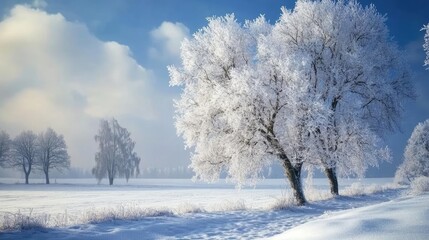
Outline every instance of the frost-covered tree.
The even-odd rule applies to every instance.
[[[171,84],[184,87],[181,97],[176,103],[176,128],[185,141],[186,146],[194,149],[191,166],[196,173],[196,178],[215,181],[223,170],[241,185],[246,180],[260,177],[262,169],[276,159],[281,162],[298,203],[305,203],[300,177],[302,167],[315,165],[324,169],[330,180],[332,194],[338,194],[337,176],[362,175],[369,166],[376,166],[380,160],[389,158],[388,150],[380,147],[380,141],[377,135],[388,129],[394,129],[398,122],[402,99],[414,96],[407,70],[396,47],[390,40],[383,18],[372,6],[364,8],[355,1],[348,2],[327,0],[317,1],[299,0],[292,11],[282,8],[283,14],[273,27],[261,17],[242,26],[235,19],[233,15],[209,19],[208,26],[195,33],[192,39],[183,41],[181,54],[182,64],[181,68],[169,67]]]
[[[410,183],[414,179],[421,176],[429,177],[429,119],[418,124],[413,131],[411,136],[405,149],[404,156],[404,162],[399,166],[397,171],[395,175],[395,180],[398,182],[406,182]]]
[[[40,133],[37,138],[37,160],[34,165],[41,169],[45,173],[46,184],[49,184],[49,169],[56,169],[61,171],[63,169],[68,169],[70,166],[70,158],[67,151],[67,147],[63,136],[58,134],[52,129],[48,128],[45,132]]]
[[[273,35],[282,45],[289,56],[294,56],[294,61],[303,62],[302,71],[302,80],[308,82],[309,90],[330,112],[328,123],[319,127],[318,132],[320,141],[318,145],[319,161],[330,181],[332,194],[338,194],[338,187],[337,176],[362,175],[368,166],[377,166],[380,159],[388,159],[388,151],[380,147],[380,142],[377,135],[386,130],[394,130],[398,124],[400,114],[402,110],[401,104],[404,99],[413,96],[413,90],[410,83],[408,71],[395,44],[391,40],[385,22],[385,18],[377,12],[374,6],[363,7],[355,1],[343,1],[323,0],[319,1],[299,0],[292,11],[282,9],[282,14],[279,21],[274,26]]]
[[[37,153],[38,150],[37,145],[37,135],[30,131],[24,131],[14,138],[12,142],[12,149],[10,158],[7,162],[7,166],[18,169],[23,171],[25,175],[25,183],[28,184],[29,182],[29,176],[36,161]]]
[[[12,143],[9,136],[6,132],[2,131],[0,131],[0,167],[7,167],[7,161],[9,160],[11,149],[11,145]]]
[[[270,34],[272,27],[261,17],[253,21],[247,21],[244,26],[240,25],[232,14],[224,17],[210,18],[208,26],[195,33],[191,40],[185,40],[182,45],[182,64],[181,68],[169,67],[172,85],[184,86],[183,93],[175,105],[177,110],[176,125],[179,134],[183,136],[186,146],[194,149],[191,166],[196,174],[196,178],[211,181],[218,179],[223,170],[239,184],[245,184],[247,179],[254,180],[260,177],[264,167],[275,161],[280,161],[298,204],[305,204],[305,198],[302,190],[300,174],[304,161],[311,152],[309,145],[316,121],[323,119],[318,113],[324,107],[314,102],[307,94],[308,84],[299,80],[299,71],[285,71],[267,56],[265,47],[270,44],[258,46],[258,42],[262,40]],[[289,58],[282,65],[296,64]]]
[[[424,25],[422,29],[420,30],[425,31],[424,42],[423,47],[425,51],[426,55],[426,58],[424,62],[424,66],[427,66],[427,69],[429,69],[429,24],[425,25]]]
[[[99,152],[97,152],[95,157],[96,165],[92,171],[96,178],[100,181],[107,176],[109,180],[109,184],[112,185],[115,177],[118,176],[125,176],[128,182],[129,177],[139,174],[139,167],[140,159],[134,151],[135,142],[130,137],[128,130],[120,126],[116,119],[111,119],[110,121],[106,120],[100,120],[100,128],[98,134],[94,137],[99,146]]]

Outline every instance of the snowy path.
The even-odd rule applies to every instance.
[[[210,189],[180,189],[176,186],[174,191],[157,188],[150,190],[143,188],[132,189],[128,187],[128,191],[115,190],[116,196],[105,199],[106,203],[110,201],[110,205],[116,200],[121,201],[126,198],[132,197],[150,201],[156,200],[157,204],[169,206],[173,208],[179,206],[181,201],[189,204],[184,206],[190,208],[182,213],[162,211],[151,217],[140,217],[135,220],[110,220],[93,223],[86,223],[60,228],[42,228],[11,232],[0,233],[0,239],[159,239],[246,239],[265,238],[280,234],[296,226],[300,225],[326,213],[380,203],[397,198],[401,190],[389,190],[367,196],[341,197],[312,203],[304,207],[295,207],[282,210],[269,210],[269,206],[274,201],[274,193],[281,194],[282,190],[274,186],[268,186],[264,189],[250,189],[237,192],[233,189],[214,188]],[[24,202],[19,202],[16,196],[24,194],[38,200],[33,202],[38,207],[34,210],[54,212],[59,211],[67,205],[70,212],[80,212],[85,211],[84,205],[91,207],[90,200],[99,195],[106,196],[105,188],[98,191],[94,189],[74,192],[69,189],[63,189],[61,196],[64,200],[56,199],[51,199],[46,204],[41,197],[47,194],[58,195],[58,191],[54,185],[50,192],[40,185],[41,191],[0,191],[0,199],[7,199],[2,203],[9,203],[9,208],[23,206]],[[47,206],[55,201],[59,203],[55,206]],[[221,207],[210,212],[216,204]],[[196,201],[200,203],[201,209],[195,206]],[[225,198],[229,201],[219,205],[219,201],[225,201]],[[9,185],[0,187],[7,189]],[[76,201],[73,206],[72,201]],[[245,201],[240,205],[240,201]]]

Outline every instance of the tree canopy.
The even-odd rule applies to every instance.
[[[183,86],[183,93],[175,103],[177,132],[184,138],[186,146],[192,149],[191,165],[198,179],[214,181],[224,172],[240,185],[260,178],[264,167],[275,161],[280,161],[291,186],[298,204],[305,204],[305,199],[302,190],[300,176],[303,166],[314,166],[324,169],[331,180],[333,194],[338,194],[336,176],[362,176],[369,166],[377,166],[380,160],[389,158],[389,150],[383,147],[379,134],[397,127],[402,109],[403,100],[414,96],[409,73],[399,51],[389,35],[383,16],[377,12],[374,6],[363,7],[355,1],[340,1],[324,0],[318,1],[298,0],[293,10],[283,9],[279,20],[273,25],[268,23],[263,16],[243,24],[238,23],[233,14],[208,19],[208,25],[195,33],[192,38],[183,41],[181,51],[182,66],[169,66],[170,84],[174,86]]]

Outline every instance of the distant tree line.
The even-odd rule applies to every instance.
[[[3,131],[0,132],[0,166],[6,168],[13,168],[23,172],[25,176],[25,183],[29,184],[29,177],[33,169],[39,170],[45,174],[46,184],[50,184],[49,175],[50,170],[55,169],[61,171],[61,170],[70,168],[70,157],[67,151],[67,147],[63,135],[57,134],[53,129],[49,128],[46,130],[36,135],[34,132],[28,130],[22,132],[13,139],[10,138],[9,134]]]
[[[4,131],[0,131],[0,167],[5,168],[12,168],[23,172],[25,176],[25,183],[28,184],[30,175],[34,170],[43,172],[46,180],[46,184],[50,184],[50,170],[55,169],[60,172],[65,169],[70,169],[70,157],[67,151],[67,146],[63,136],[55,132],[51,127],[43,132],[36,134],[32,131],[28,130],[22,132],[13,139]],[[135,143],[131,138],[130,132],[125,128],[119,125],[118,121],[113,118],[110,120],[101,119],[99,131],[95,136],[95,140],[98,144],[99,151],[95,155],[95,160],[96,164],[91,172],[99,182],[106,176],[109,180],[111,186],[116,177],[124,177],[128,181],[130,177],[136,176],[140,173],[139,166],[141,159],[134,150]],[[89,176],[85,172],[74,170],[69,174],[83,176]]]

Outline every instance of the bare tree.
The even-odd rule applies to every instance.
[[[0,167],[7,167],[7,162],[9,159],[10,152],[11,148],[12,142],[10,139],[9,134],[3,131],[1,131],[0,134]]]
[[[12,143],[9,136],[6,132],[2,131],[0,133],[0,167],[7,167],[7,162],[9,159],[11,148]]]
[[[100,128],[98,133],[95,137],[96,142],[99,144],[99,152],[97,152],[95,156],[96,166],[91,171],[100,182],[107,175],[110,185],[113,185],[114,178],[117,176],[125,176],[128,182],[129,177],[139,173],[139,167],[140,159],[134,151],[135,142],[131,140],[130,135],[127,129],[120,126],[117,120],[114,119],[110,120],[100,120]]]
[[[70,166],[70,158],[67,152],[67,147],[63,136],[58,134],[52,129],[48,128],[46,131],[39,134],[37,140],[37,145],[38,149],[37,154],[37,160],[34,165],[38,167],[43,171],[45,175],[46,180],[46,184],[49,184],[49,169],[56,169],[60,171],[65,168],[67,170]]]
[[[28,184],[29,182],[29,176],[35,163],[37,155],[37,136],[31,131],[24,131],[14,138],[12,145],[12,149],[11,156],[7,163],[8,166],[13,168],[22,169],[25,175],[25,183]]]

